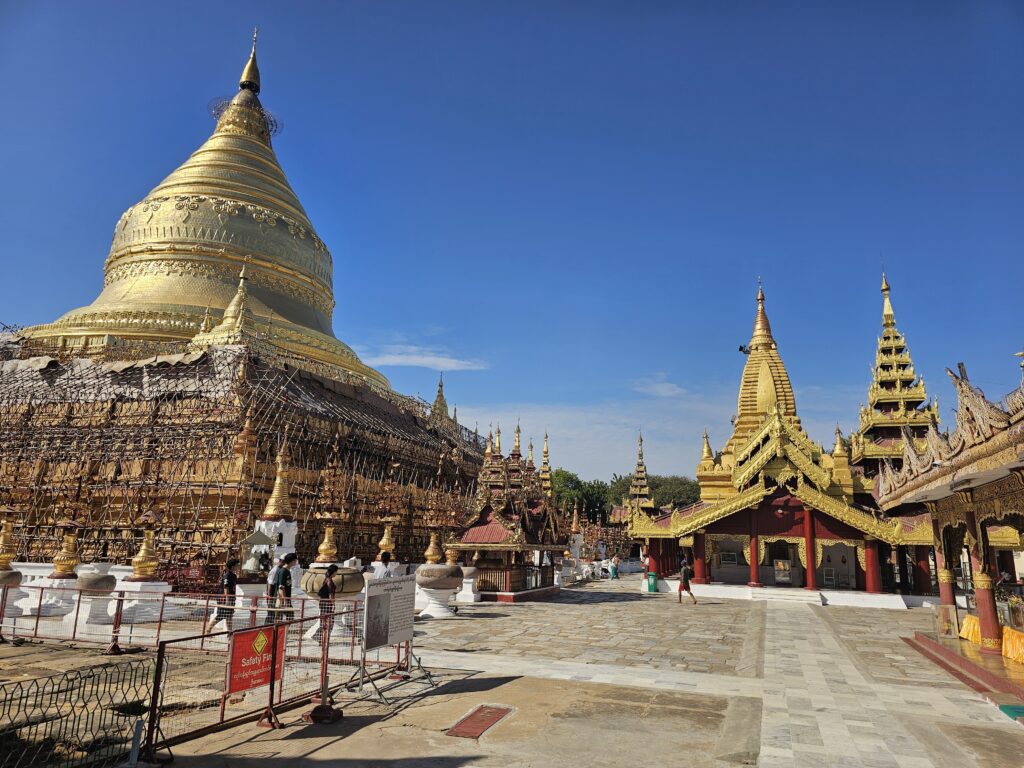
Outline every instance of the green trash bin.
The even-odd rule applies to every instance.
[[[647,575],[647,591],[650,593],[654,593],[658,592],[658,574],[654,572],[649,572]]]

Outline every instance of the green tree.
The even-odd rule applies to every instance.
[[[665,476],[659,475],[648,475],[648,483],[654,503],[659,507],[668,506],[676,508],[691,504],[700,499],[700,491],[698,483],[688,476],[672,475]],[[633,474],[622,476],[615,473],[608,487],[607,502],[611,505],[621,505],[623,498],[628,497],[630,484],[633,478]]]
[[[590,520],[604,520],[608,510],[608,484],[601,480],[582,481],[576,473],[560,468],[552,470],[552,485],[556,501],[567,515],[571,515],[574,505],[579,505],[581,516],[584,511]]]

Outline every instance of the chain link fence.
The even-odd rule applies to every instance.
[[[0,685],[0,768],[60,768],[76,766],[113,766],[124,762],[140,745],[152,691],[155,663],[152,658],[94,666],[44,678],[5,682]]]

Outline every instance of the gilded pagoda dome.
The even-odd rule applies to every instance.
[[[360,361],[351,348],[334,337],[331,318],[335,304],[332,285],[332,255],[317,234],[277,160],[270,140],[275,123],[259,100],[260,80],[254,37],[252,52],[240,78],[238,93],[216,110],[217,124],[213,134],[186,161],[119,218],[105,265],[103,291],[90,305],[70,311],[54,323],[27,329],[26,336],[85,353],[108,344],[189,341],[221,319],[239,290],[239,275],[245,269],[248,310],[254,319],[256,335],[280,349],[290,363],[336,373],[340,370],[378,386],[389,387],[386,378]]]

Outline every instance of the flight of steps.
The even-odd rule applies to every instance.
[[[752,587],[750,590],[751,598],[755,600],[766,600],[796,604],[822,605],[822,598],[820,592],[796,587],[792,588],[760,588]]]

